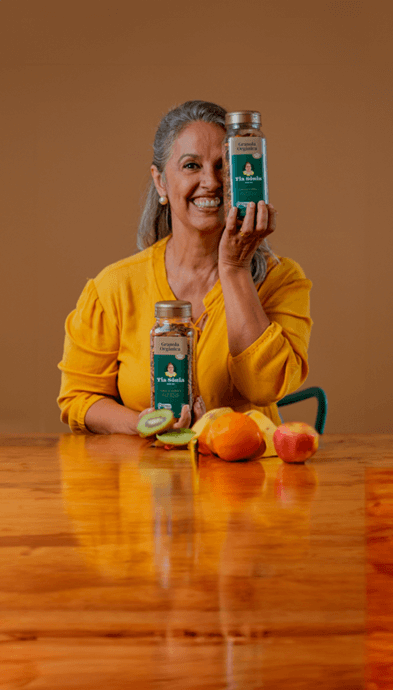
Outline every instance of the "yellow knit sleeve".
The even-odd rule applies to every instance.
[[[75,310],[70,313],[66,320],[65,329],[65,339],[63,357],[58,366],[62,373],[60,394],[57,401],[61,411],[61,420],[68,425],[74,433],[88,433],[84,420],[87,411],[92,404],[103,397],[118,398],[117,383],[119,336],[115,315],[106,313],[101,303],[93,280],[90,280],[86,285],[79,299]]]
[[[312,323],[310,316],[309,294],[312,286],[311,280],[306,279],[300,266],[291,260],[283,259],[280,266],[273,269],[258,291],[262,305],[271,323],[262,335],[244,351],[235,357],[229,356],[228,366],[231,378],[237,389],[255,406],[265,406],[273,404],[298,388],[306,380],[308,372],[308,357],[307,353]]]

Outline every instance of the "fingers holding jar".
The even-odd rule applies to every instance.
[[[260,241],[275,231],[277,219],[277,212],[272,204],[267,204],[262,200],[258,202],[257,207],[256,207],[254,202],[250,202],[247,208],[246,215],[243,222],[238,229],[238,233],[240,237],[254,240],[258,239]]]
[[[198,396],[195,401],[191,412],[189,405],[183,405],[180,418],[173,424],[173,429],[189,428],[194,423],[200,419],[206,411],[206,407],[204,402],[201,396]]]
[[[219,271],[226,267],[230,269],[250,267],[253,255],[264,239],[275,231],[277,212],[271,204],[267,204],[263,201],[259,201],[257,207],[254,202],[250,202],[247,207],[246,214],[242,222],[237,221],[237,215],[238,209],[234,206],[230,211],[227,218],[226,227],[220,241],[219,250]]]

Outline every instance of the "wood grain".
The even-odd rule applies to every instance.
[[[393,545],[393,468],[367,468],[365,473],[366,485],[366,527],[367,559],[366,563],[367,573],[367,686],[368,690],[390,690],[393,686]]]
[[[393,454],[393,435],[334,435],[323,437],[322,447],[306,465],[288,466],[276,458],[229,464],[212,457],[200,457],[196,467],[187,451],[162,451],[137,438],[121,436],[32,435],[0,436],[0,689],[105,689],[259,689],[386,690],[378,676],[391,670],[393,603],[386,595],[393,562],[389,552],[391,505]],[[389,663],[382,667],[380,653]]]

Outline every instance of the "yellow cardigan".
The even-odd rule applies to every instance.
[[[87,411],[94,402],[108,396],[139,412],[150,406],[150,331],[155,322],[154,306],[157,301],[176,299],[167,281],[164,258],[168,237],[141,252],[107,267],[93,280],[88,281],[75,308],[66,319],[66,333],[63,358],[59,365],[62,372],[61,388],[58,403],[61,409],[61,420],[69,425],[73,433],[88,433],[84,420]],[[197,342],[197,374],[199,390],[208,410],[225,405],[239,411],[255,408],[260,409],[276,423],[280,423],[276,402],[299,387],[308,375],[307,350],[312,323],[309,313],[309,293],[312,284],[295,261],[279,257],[279,263],[269,260],[267,276],[262,284],[257,287],[262,306],[271,321],[270,325],[256,341],[236,357],[231,356],[228,346],[224,300],[219,279],[204,299],[206,322]]]

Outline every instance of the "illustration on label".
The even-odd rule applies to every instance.
[[[255,173],[252,167],[252,163],[249,161],[247,161],[244,167],[243,174],[244,175],[248,177],[249,176],[255,176]]]
[[[166,368],[165,375],[168,377],[172,378],[177,376],[177,374],[175,370],[174,365],[172,362],[169,362]]]

